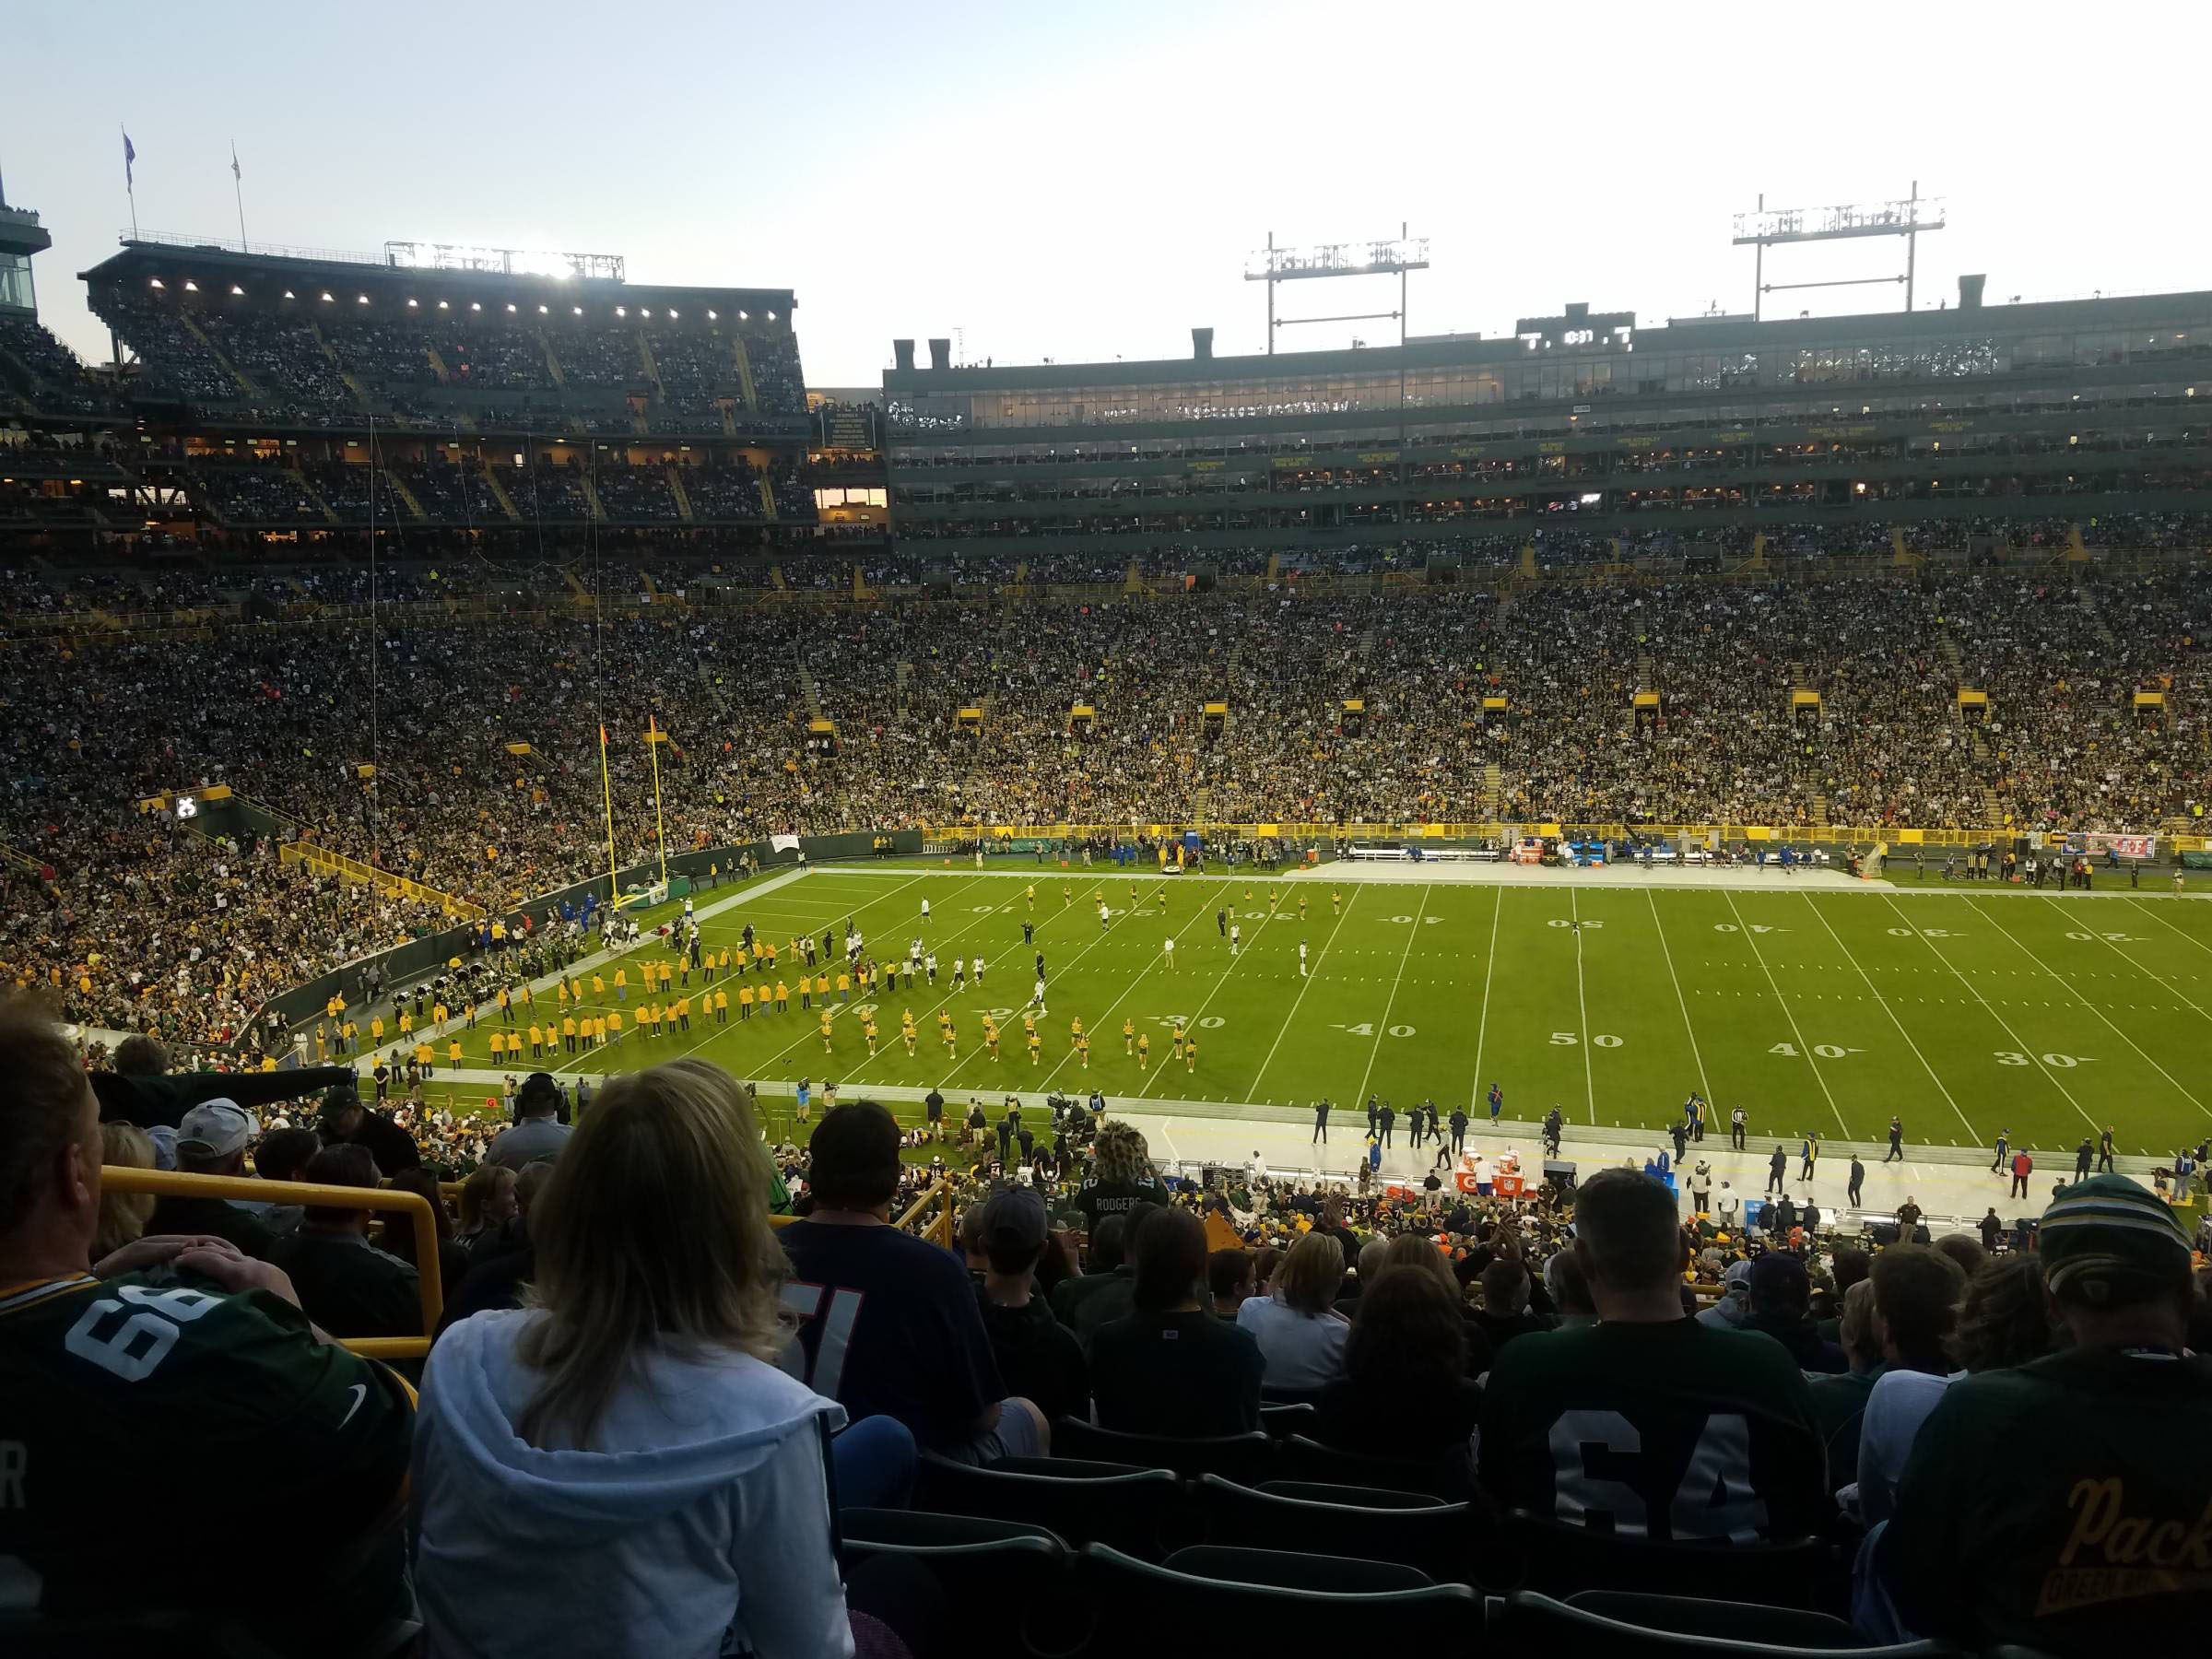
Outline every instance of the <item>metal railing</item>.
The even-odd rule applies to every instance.
[[[427,1355],[442,1312],[443,1294],[437,1248],[437,1226],[428,1201],[418,1194],[385,1187],[372,1188],[269,1181],[105,1165],[102,1171],[103,1191],[319,1206],[343,1209],[395,1212],[406,1216],[413,1226],[423,1335],[406,1337],[334,1337],[345,1347],[364,1357],[384,1359],[419,1359]]]

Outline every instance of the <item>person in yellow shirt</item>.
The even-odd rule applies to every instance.
[[[641,1041],[650,1041],[658,1037],[661,1028],[661,1019],[658,1006],[647,1000],[641,1000],[641,1007],[636,1017],[636,1028]]]
[[[350,1054],[358,1053],[358,1026],[352,1019],[345,1019],[338,1031],[342,1052]]]
[[[583,1002],[583,989],[581,976],[571,976],[567,982],[571,1000],[580,1006]]]
[[[1078,1016],[1071,1019],[1071,1048],[1080,1045],[1084,1035],[1083,1023]]]
[[[786,983],[779,978],[775,990],[775,1008],[778,1013],[787,1012],[789,1006],[789,993]]]
[[[1182,1020],[1179,1017],[1171,1031],[1171,1051],[1173,1057],[1182,1057],[1186,1036]]]
[[[1298,909],[1299,918],[1302,924],[1306,918],[1308,900],[1305,893],[1301,888],[1298,897]]]
[[[873,1057],[877,1054],[878,1044],[878,1030],[873,1008],[863,1014],[863,1030],[869,1055]]]
[[[839,1003],[842,1004],[850,1002],[852,982],[850,974],[841,969],[836,977],[836,986]]]
[[[719,1026],[726,1026],[729,1005],[729,998],[726,989],[717,988],[712,994],[715,1023]]]
[[[1135,1030],[1133,1018],[1125,1018],[1124,1028],[1125,1056],[1134,1053]]]
[[[592,977],[591,985],[592,994],[594,1001],[604,997],[606,991],[606,983],[603,976],[595,971]]]
[[[450,1020],[450,1008],[442,997],[432,1002],[431,1018],[433,1026],[442,1027]]]
[[[1136,1041],[1135,1051],[1141,1072],[1147,1070],[1148,1066],[1149,1038],[1147,1034],[1140,1034]]]
[[[557,983],[557,1005],[563,1007],[569,1005],[571,999],[569,989],[568,982],[564,979]]]
[[[1331,896],[1333,916],[1340,912],[1341,898],[1340,892],[1333,888]]]
[[[628,975],[626,968],[617,967],[614,978],[614,982],[618,1002],[623,1004],[627,1004]]]
[[[314,1041],[319,1064],[326,1063],[328,1058],[326,1025],[323,1022],[318,1020],[314,1032]]]
[[[994,1019],[987,1014],[982,1018],[982,1031],[983,1040],[994,1061],[1000,1059],[1000,1033]]]
[[[374,1016],[371,1022],[371,1047],[381,1047],[385,1034],[385,1023],[381,1016]]]
[[[1083,1069],[1088,1069],[1088,1064],[1089,1040],[1087,1034],[1077,1033],[1075,1041],[1077,1053],[1080,1056]]]
[[[589,1032],[587,1046],[594,1050],[606,1044],[607,1038],[607,1022],[604,1017],[594,1016],[588,1021]]]
[[[621,1041],[624,1024],[622,1014],[618,1011],[609,1011],[604,1021],[607,1043],[618,1048]]]
[[[1064,883],[1063,896],[1064,901],[1064,910],[1072,905],[1072,887]]]
[[[957,1052],[957,1042],[956,1032],[951,1018],[948,1013],[940,1012],[939,1016],[941,1038],[947,1047],[948,1059],[954,1057]]]
[[[1034,882],[1028,884],[1025,893],[1028,911],[1034,912],[1036,897],[1036,888]]]
[[[511,994],[508,989],[502,985],[496,993],[495,1002],[500,1011],[502,1023],[512,1026],[515,1018]]]
[[[748,1020],[752,1015],[755,999],[755,994],[751,985],[741,985],[738,998],[740,1021]]]
[[[725,966],[734,962],[734,971],[741,976],[747,971],[748,954],[745,947],[741,945],[733,952],[726,950],[722,954]]]
[[[832,1018],[830,1011],[825,1008],[819,1016],[819,1032],[826,1053],[831,1053]]]
[[[434,1051],[427,1041],[418,1043],[415,1047],[415,1055],[418,1069],[424,1077],[429,1076],[434,1059]]]
[[[543,1049],[544,1034],[542,1028],[534,1022],[528,1029],[530,1051],[533,1059],[539,1059],[543,1057]]]
[[[514,1000],[518,1006],[526,1009],[532,1002],[532,990],[526,982],[518,986],[514,993]]]
[[[675,1012],[680,1032],[688,1033],[689,1030],[689,1016],[691,1006],[691,1000],[688,994],[678,998],[675,1007]]]
[[[561,1021],[561,1030],[563,1041],[567,1053],[572,1056],[578,1052],[577,1036],[578,1030],[577,1022],[572,1015],[564,1015]]]
[[[458,1039],[449,1041],[447,1047],[447,1056],[450,1068],[459,1069],[462,1060],[462,1045]]]
[[[1032,1023],[1028,1029],[1026,1041],[1033,1067],[1041,1064],[1041,1039]]]
[[[823,1005],[827,1006],[830,986],[830,980],[826,972],[816,976],[814,985],[816,996]]]
[[[798,975],[800,1005],[803,1011],[810,1009],[812,1006],[812,979],[806,972],[803,971]]]
[[[1197,1046],[1194,1035],[1185,1037],[1183,1044],[1183,1052],[1186,1062],[1186,1070],[1194,1073],[1195,1057]]]
[[[398,1015],[397,1025],[398,1033],[403,1039],[412,1034],[414,1030],[414,1023],[411,1012],[403,1006]]]
[[[911,1058],[915,1053],[917,1039],[914,1018],[912,1010],[909,1008],[903,1011],[901,1018],[901,1040],[908,1054]]]

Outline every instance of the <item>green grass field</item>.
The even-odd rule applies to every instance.
[[[854,1004],[837,1006],[828,1053],[813,1011],[769,1014],[719,1027],[694,1009],[690,1031],[558,1060],[559,1070],[623,1070],[694,1051],[763,1083],[835,1080],[848,1100],[874,1086],[940,1087],[957,1104],[1013,1090],[1103,1091],[1116,1106],[1174,1100],[1176,1112],[1283,1116],[1326,1094],[1353,1131],[1367,1094],[1471,1108],[1497,1079],[1511,1119],[1535,1120],[1556,1102],[1570,1123],[1645,1127],[1671,1123],[1692,1088],[1726,1114],[1742,1104],[1757,1139],[1823,1135],[1878,1143],[1895,1111],[1912,1146],[1986,1147],[2002,1128],[2018,1144],[2060,1148],[2112,1122],[2124,1151],[2161,1154],[2212,1129],[2212,905],[2161,894],[2087,897],[1962,887],[1934,894],[1806,888],[1779,876],[1757,890],[1639,887],[1625,871],[1563,887],[1205,876],[1150,877],[1128,875],[1009,866],[994,873],[912,865],[825,869],[725,909],[701,924],[709,944],[734,943],[747,920],[777,944],[856,921],[876,956],[903,955],[928,896],[940,975],[880,1005],[881,1052],[868,1056]],[[1033,979],[1024,920],[1047,959],[1049,994],[1041,1065],[1027,1056],[1018,1017]],[[1168,1031],[1179,1014],[1199,1039],[1195,1067],[1170,1060]],[[952,993],[949,960],[982,954],[985,983]],[[1124,1053],[1124,1019],[1153,1037],[1149,1069]],[[1073,1056],[1068,1020],[1078,1015],[1094,1041],[1088,1071]],[[994,1062],[980,1039],[983,1012],[998,1011],[1003,1057]],[[464,1039],[468,1065],[490,1065],[485,1024]],[[912,1058],[898,1041],[899,1013],[912,1008],[921,1038]],[[1245,935],[1234,959],[1215,919],[1225,907]],[[940,1006],[954,1015],[959,1047],[949,1058],[936,1032]],[[1309,978],[1299,977],[1300,939],[1309,944]],[[1160,947],[1176,936],[1172,971]]]

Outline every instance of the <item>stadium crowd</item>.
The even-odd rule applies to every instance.
[[[2180,575],[2062,584],[2012,575],[1765,587],[1688,582],[1489,592],[1298,590],[1287,584],[1114,604],[1044,604],[1006,614],[981,604],[643,608],[601,618],[576,607],[559,567],[380,569],[380,601],[487,596],[506,609],[486,620],[409,605],[332,629],[220,626],[193,635],[26,641],[55,666],[18,685],[0,840],[28,863],[8,884],[8,975],[60,992],[75,1018],[157,1014],[159,985],[204,1029],[152,1028],[184,1041],[236,1023],[220,993],[309,976],[431,919],[424,906],[350,893],[279,862],[273,846],[213,850],[139,803],[217,782],[269,807],[297,837],[485,907],[515,907],[602,866],[601,725],[626,860],[645,854],[653,818],[647,721],[667,732],[660,778],[668,843],[706,848],[777,833],[988,823],[1530,821],[1959,827],[2145,830],[2202,815],[2209,594]],[[263,582],[275,596],[359,606],[369,573],[347,565]],[[728,578],[670,561],[645,568],[663,595],[708,599]],[[206,577],[154,578],[171,603],[213,600]],[[1987,692],[1986,725],[1956,701],[1960,685]],[[74,601],[128,602],[92,582]],[[194,924],[194,894],[217,904]]]
[[[1209,1188],[1157,1171],[1139,1132],[1110,1118],[1059,1125],[1068,1158],[1046,1178],[963,1185],[951,1252],[889,1223],[924,1174],[891,1113],[865,1100],[829,1108],[800,1150],[766,1147],[749,1089],[697,1059],[618,1076],[570,1114],[551,1078],[529,1077],[450,1206],[405,1114],[362,1102],[342,1071],[240,1079],[178,1072],[140,1039],[93,1077],[32,997],[0,1004],[0,1357],[24,1467],[80,1470],[0,1508],[0,1551],[30,1568],[42,1629],[63,1641],[143,1617],[232,1619],[283,1653],[341,1630],[381,1654],[422,1630],[432,1651],[947,1655],[1014,1652],[1029,1593],[972,1599],[910,1557],[891,1573],[865,1544],[892,1524],[908,1542],[977,1541],[956,1517],[1049,1524],[1071,1544],[1111,1539],[1148,1560],[1174,1547],[1125,1524],[1098,1461],[1151,1470],[1208,1542],[1303,1552],[1280,1567],[1324,1592],[1378,1559],[1420,1570],[1363,1591],[1457,1583],[1492,1593],[1645,1591],[1730,1602],[1731,1634],[1762,1654],[1918,1637],[2074,1656],[2107,1648],[2118,1611],[2139,1641],[2185,1642],[2212,1601],[2187,1542],[2212,1500],[2206,1276],[2165,1200],[2116,1174],[2065,1184],[2016,1241],[1743,1231],[1691,1215],[1649,1173],[1615,1168],[1527,1198],[1355,1196],[1236,1171]],[[103,1191],[102,1164],[405,1191],[429,1202],[443,1308],[428,1358],[384,1367],[335,1343],[421,1333],[422,1242],[363,1206]],[[107,1563],[184,1507],[206,1528],[247,1527],[290,1491],[316,1494],[326,1547],[254,1592],[155,1549],[124,1580]],[[1199,1615],[1233,1616],[1239,1562],[1219,1551],[1166,1562],[1211,1587]],[[1630,1627],[1694,1617],[1681,1601],[1612,1608]],[[1288,1506],[1248,1486],[1277,1465],[1306,1482]],[[103,1484],[126,1473],[143,1501],[120,1521]]]

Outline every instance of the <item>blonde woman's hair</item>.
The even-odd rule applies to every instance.
[[[142,1236],[156,1202],[154,1194],[111,1192],[103,1186],[89,1257],[94,1263]],[[151,1170],[155,1163],[155,1149],[149,1136],[132,1124],[110,1121],[100,1125],[102,1165]]]
[[[1316,1316],[1328,1313],[1341,1292],[1345,1274],[1344,1253],[1340,1242],[1334,1235],[1317,1230],[1305,1234],[1293,1244],[1275,1275],[1273,1292],[1276,1299],[1300,1312]]]
[[[519,1357],[546,1374],[516,1428],[533,1446],[584,1448],[641,1350],[664,1346],[697,1352],[722,1348],[773,1362],[791,1328],[778,1300],[786,1261],[768,1222],[769,1170],[748,1090],[705,1060],[681,1059],[609,1080],[568,1143],[528,1215],[537,1274],[524,1303],[546,1312],[523,1336]]]
[[[1133,1126],[1121,1121],[1102,1122],[1097,1130],[1094,1175],[1100,1184],[1136,1182],[1152,1174],[1147,1144],[1142,1134]]]
[[[461,1230],[465,1232],[477,1230],[486,1225],[484,1211],[495,1199],[502,1182],[515,1181],[517,1172],[504,1166],[483,1163],[465,1180],[460,1196],[460,1215]]]

